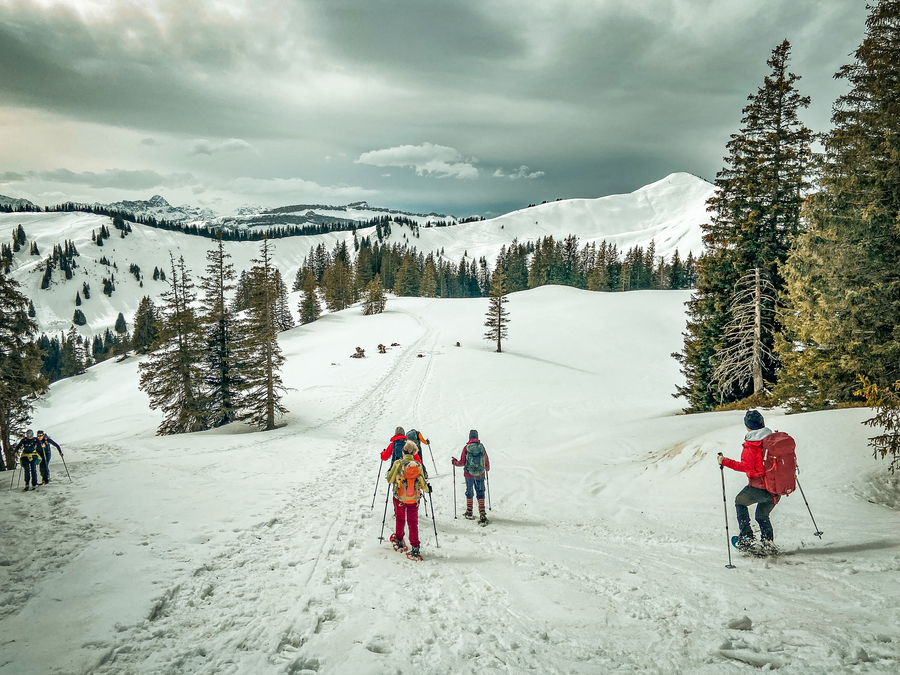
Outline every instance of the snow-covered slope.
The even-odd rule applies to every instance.
[[[41,256],[29,256],[30,243],[16,254],[12,274],[35,303],[42,332],[68,331],[75,308],[75,294],[87,280],[93,296],[81,306],[88,323],[80,329],[85,336],[99,333],[112,326],[119,311],[130,321],[142,296],[149,295],[156,300],[166,288],[165,281],[152,282],[153,267],[168,270],[170,252],[177,257],[183,255],[195,280],[205,271],[206,253],[213,245],[210,239],[134,224],[133,233],[122,239],[118,231],[99,248],[91,241],[91,233],[111,224],[108,217],[82,213],[0,213],[0,240],[9,241],[12,231],[21,223],[29,240],[37,243]],[[677,249],[684,258],[690,250],[697,255],[703,250],[700,225],[706,221],[705,203],[714,186],[689,174],[679,173],[632,193],[590,200],[568,200],[532,207],[490,220],[439,227],[420,227],[416,230],[394,223],[386,242],[406,244],[424,252],[443,251],[444,258],[456,264],[465,254],[471,259],[485,256],[492,266],[502,246],[516,238],[522,243],[551,235],[558,239],[573,233],[583,244],[605,240],[618,245],[621,251],[655,241],[658,254],[670,258]],[[330,249],[339,241],[353,242],[351,231],[312,236],[293,237],[273,240],[275,263],[290,283],[310,250],[323,243]],[[68,240],[74,242],[80,254],[74,278],[67,281],[56,271],[50,290],[40,290],[41,264],[54,245]],[[225,242],[237,270],[247,269],[259,250],[258,243]],[[370,210],[362,203],[340,208],[344,218],[367,220],[384,210]],[[116,289],[111,298],[100,294],[100,279],[114,272]],[[131,264],[140,266],[144,286],[128,272]],[[374,236],[374,227],[358,230],[359,237]],[[118,267],[117,271],[99,263],[102,257]],[[419,222],[427,222],[430,217],[422,216]]]
[[[760,668],[791,674],[862,672],[896,674],[900,655],[900,543],[897,484],[866,448],[865,409],[789,416],[766,411],[768,424],[796,436],[804,494],[825,537],[818,540],[801,494],[785,497],[772,516],[782,556],[764,561],[728,554],[717,452],[737,457],[743,433],[741,412],[683,416],[671,394],[680,377],[670,353],[681,346],[686,292],[591,293],[557,286],[512,294],[510,335],[500,355],[481,338],[487,300],[391,299],[383,315],[364,317],[356,307],[280,335],[285,356],[286,426],[261,434],[238,425],[191,435],[155,437],[159,417],[138,389],[137,361],[105,362],[84,375],[56,383],[38,404],[34,423],[62,444],[72,483],[57,456],[51,463],[54,480],[36,493],[0,490],[0,675],[42,675],[46,673],[139,674],[572,673],[737,674]],[[379,541],[393,526],[378,455],[398,425],[420,429],[431,442],[425,457],[434,490],[434,512],[419,518],[424,562],[413,564]],[[482,529],[463,518],[462,474],[450,468],[470,430],[477,428],[491,458],[489,526]],[[736,531],[731,502],[746,480],[730,470],[724,474],[730,532]],[[365,359],[348,359],[357,345],[368,351]],[[749,630],[728,627],[747,616]],[[400,344],[379,355],[376,344]]]

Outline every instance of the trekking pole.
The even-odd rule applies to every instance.
[[[457,519],[457,498],[455,484],[456,486],[455,473],[455,464],[453,467],[453,485],[454,507],[454,519]]]
[[[386,515],[389,497],[390,497],[391,489],[387,490],[385,503],[383,519],[381,531],[379,538],[379,543],[383,542],[383,532],[386,519]]]
[[[21,478],[24,471],[24,467],[20,467],[20,471],[17,473],[16,484],[16,488],[18,488],[19,487]]]
[[[488,509],[491,510],[490,486],[489,479],[489,472],[485,472],[486,483],[487,489],[488,505]]]
[[[383,462],[380,459],[378,467],[378,473],[375,486],[375,490],[373,493],[373,499],[371,508],[373,511],[376,497],[377,493],[377,488],[380,481],[380,474]]]
[[[64,457],[60,452],[60,458],[62,461],[68,477],[69,477],[70,482],[74,482],[71,478],[66,464],[64,458]]]
[[[726,569],[735,569],[735,567],[732,563],[731,552],[731,540],[729,531],[728,520],[727,498],[726,497],[724,475],[724,466],[720,464],[720,470],[722,482],[723,501],[725,517],[726,535],[726,542],[728,554],[728,565],[726,565]],[[721,452],[718,456],[722,456]]]
[[[436,475],[440,474],[439,473],[437,469],[435,461],[433,455],[430,442],[425,443],[427,444],[429,448],[429,452],[431,456]],[[433,511],[433,506],[432,509]]]
[[[819,530],[815,522],[814,518],[799,481],[797,478],[797,485],[800,490],[803,497],[805,503],[809,512],[815,528],[814,536],[822,538],[823,532]]]
[[[9,490],[13,490],[13,484],[16,478],[17,473],[20,469],[20,467],[16,467],[15,464],[12,470],[11,479],[10,483]]]
[[[437,548],[441,548],[440,547],[438,540],[434,510],[433,504],[433,500],[428,500],[431,504],[431,510],[434,530],[436,545]]]

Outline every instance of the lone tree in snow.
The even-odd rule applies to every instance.
[[[363,304],[363,315],[372,315],[382,313],[386,305],[386,299],[385,290],[382,284],[380,275],[376,274],[366,287],[366,295]]]
[[[773,284],[757,267],[738,279],[729,309],[731,320],[726,324],[723,337],[728,345],[717,352],[715,358],[716,365],[709,387],[715,386],[723,399],[734,388],[743,389],[752,381],[754,395],[765,392],[764,369],[774,358],[773,352],[763,340],[763,334],[772,331],[775,317],[776,292]]]
[[[509,321],[509,313],[503,306],[508,302],[506,274],[498,269],[493,275],[491,281],[489,307],[485,324],[488,329],[484,336],[485,339],[496,343],[497,347],[496,352],[502,352],[502,339],[507,337],[507,325]]]

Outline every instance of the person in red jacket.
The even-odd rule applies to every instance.
[[[386,461],[390,460],[392,463],[402,458],[404,445],[408,439],[405,431],[403,427],[399,426],[395,430],[395,434],[391,438],[387,447],[381,452],[380,456],[382,461]],[[421,464],[421,458],[418,452],[414,454],[415,461]]]
[[[474,519],[473,510],[473,496],[477,495],[480,513],[479,523],[483,524],[487,523],[485,507],[485,477],[490,468],[489,459],[483,445],[479,442],[477,430],[471,430],[469,434],[469,440],[463,449],[459,459],[452,458],[452,466],[465,467],[464,474],[466,485],[467,510],[463,515],[468,519]]]
[[[759,525],[761,543],[764,547],[773,545],[774,533],[769,517],[779,498],[765,489],[763,462],[762,440],[774,432],[765,426],[764,417],[757,410],[750,410],[745,414],[744,423],[746,431],[740,462],[718,455],[719,465],[747,474],[748,484],[735,498],[736,513],[740,531],[736,544],[740,550],[747,550],[755,544],[755,537],[750,523],[749,506],[756,503],[755,519]]]

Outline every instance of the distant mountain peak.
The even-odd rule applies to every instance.
[[[154,207],[167,207],[171,206],[162,196],[158,195],[154,195],[148,200],[148,204]]]

